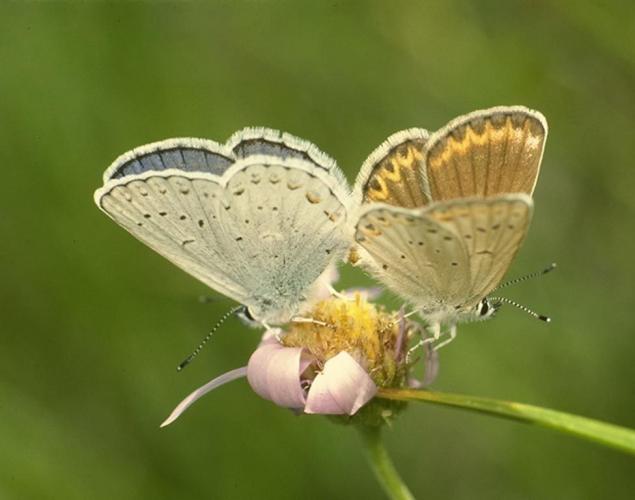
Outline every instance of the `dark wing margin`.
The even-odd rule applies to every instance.
[[[152,171],[157,172],[170,169],[176,169],[186,172],[201,172],[222,175],[235,161],[234,155],[228,148],[213,141],[200,139],[178,138],[157,142],[136,148],[120,156],[104,173],[104,182],[114,179],[118,179],[133,175],[137,175]]]

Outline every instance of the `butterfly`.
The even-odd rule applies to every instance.
[[[358,209],[354,226],[355,254],[367,269],[389,288],[414,306],[429,324],[433,339],[438,340],[444,324],[449,330],[449,339],[436,345],[440,347],[455,337],[457,323],[491,317],[500,305],[500,300],[491,300],[487,297],[499,284],[526,236],[533,212],[532,194],[537,181],[547,133],[547,123],[543,115],[520,105],[481,110],[457,118],[432,134],[423,129],[408,129],[392,135],[369,156],[362,166],[354,187],[353,197]]]
[[[333,159],[309,142],[279,131],[265,128],[247,128],[234,133],[224,145],[210,140],[186,138],[170,139],[139,147],[120,156],[103,174],[103,186],[95,192],[94,199],[100,209],[139,240],[206,285],[245,306],[244,315],[266,326],[288,322],[311,300],[323,274],[345,253],[350,241],[347,231],[350,192],[345,178]]]

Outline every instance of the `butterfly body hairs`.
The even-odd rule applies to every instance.
[[[350,194],[345,178],[333,160],[311,143],[285,133],[265,128],[249,128],[236,132],[225,144],[199,139],[170,139],[137,148],[119,157],[104,173],[104,185],[95,192],[95,201],[99,208],[138,239],[182,269],[215,290],[243,304],[246,316],[264,325],[288,322],[307,305],[318,290],[320,279],[346,251],[348,244],[346,232]]]
[[[538,177],[547,131],[547,122],[541,114],[520,106],[513,106],[477,111],[451,121],[447,126],[432,134],[422,129],[410,129],[393,135],[370,155],[362,167],[354,188],[354,199],[358,209],[354,226],[355,253],[361,264],[390,289],[411,304],[426,321],[434,339],[439,340],[442,325],[448,326],[449,341],[456,335],[456,323],[490,318],[500,306],[500,301],[488,299],[488,295],[498,286],[526,236],[533,212],[532,194]]]

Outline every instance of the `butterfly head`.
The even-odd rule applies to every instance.
[[[501,306],[501,302],[493,300],[487,297],[480,300],[474,308],[474,314],[477,321],[485,320],[493,317]]]
[[[243,322],[249,326],[257,328],[267,325],[278,325],[286,323],[298,312],[299,306],[298,299],[287,300],[286,296],[280,295],[267,294],[255,296],[248,301],[248,305],[244,305],[236,314]]]
[[[475,305],[470,308],[458,311],[457,318],[458,322],[466,322],[483,321],[491,318],[495,315],[502,304],[500,301],[486,297],[482,299]]]

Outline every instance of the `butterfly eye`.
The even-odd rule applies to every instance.
[[[240,310],[240,312],[241,314],[245,316],[244,317],[250,321],[256,321],[249,309],[248,307],[245,307]]]
[[[490,305],[487,299],[486,298],[481,301],[479,313],[480,316],[486,316],[488,312],[490,309]]]

